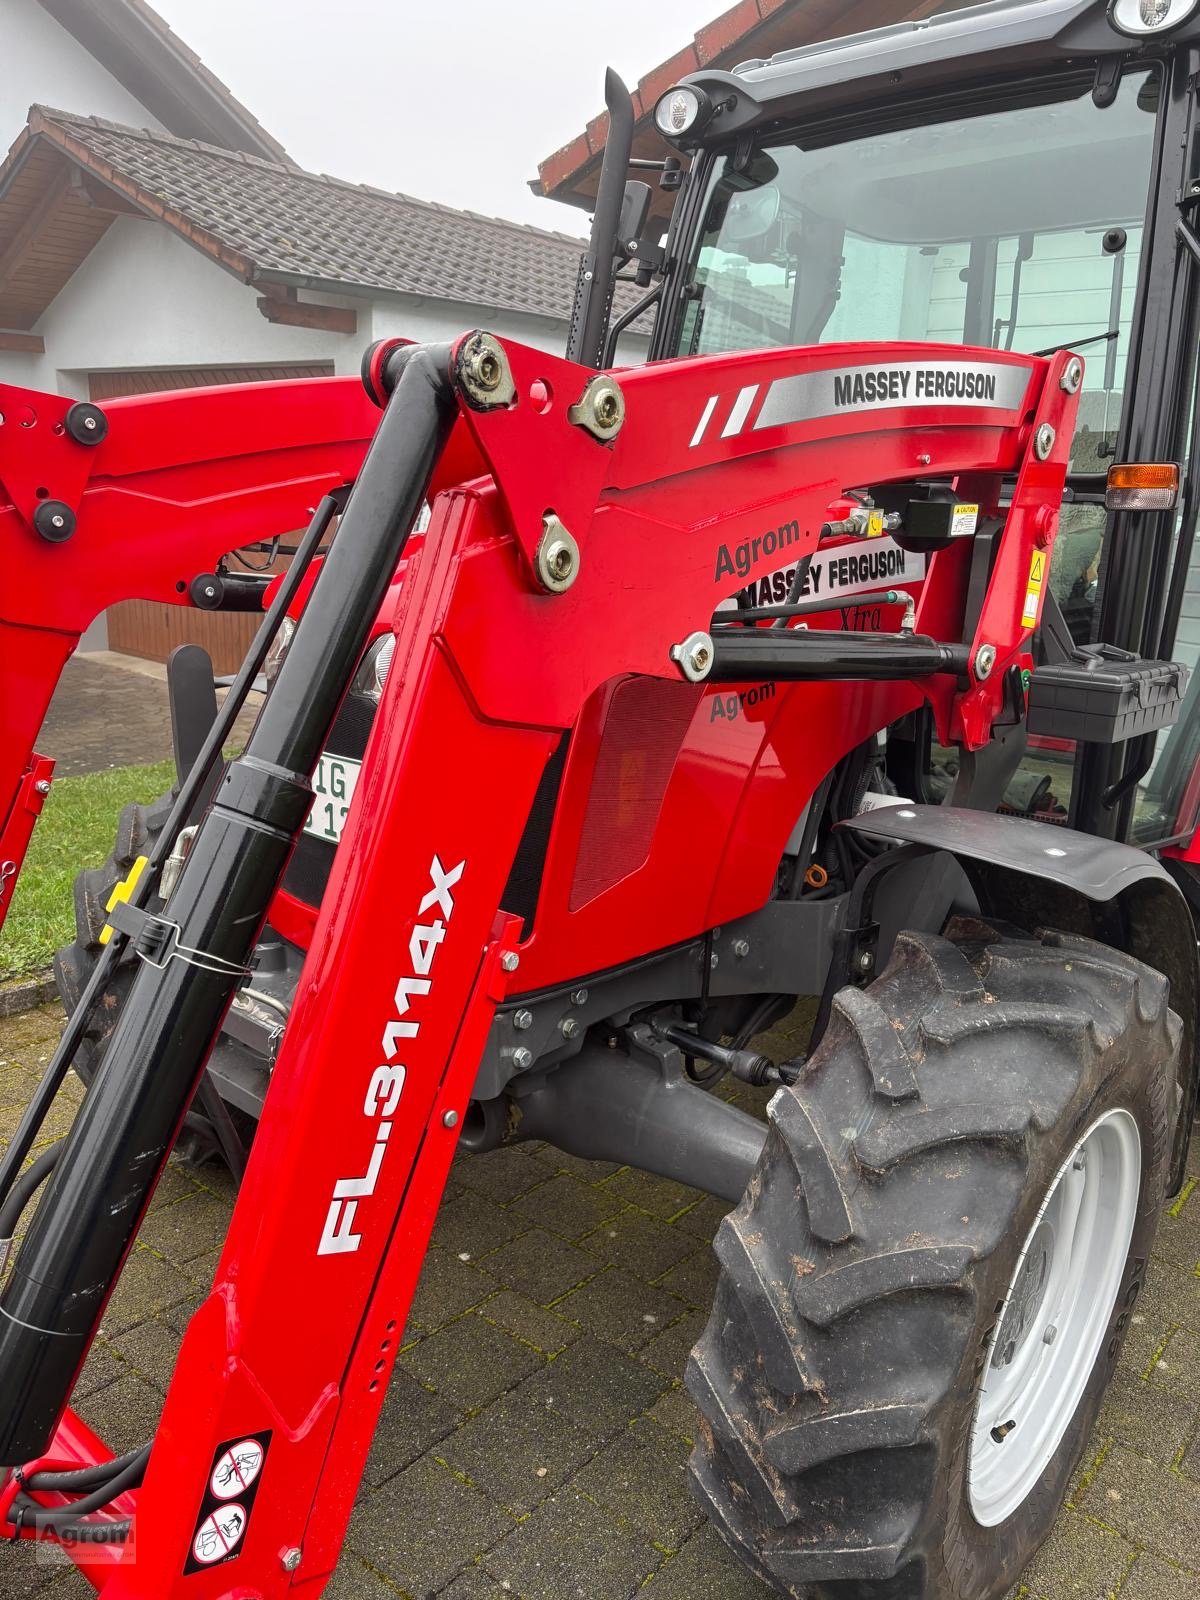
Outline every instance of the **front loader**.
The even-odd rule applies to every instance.
[[[0,804],[1,914],[51,774],[33,744],[62,666],[95,614],[121,598],[262,606],[263,628],[221,711],[196,651],[170,664],[180,783],[159,805],[126,812],[111,862],[76,885],[77,940],[56,966],[70,1013],[62,1042],[0,1165],[0,1237],[19,1240],[0,1288],[0,1520],[9,1538],[60,1544],[106,1600],[246,1600],[320,1593],[334,1571],[451,1162],[528,1138],[684,1181],[725,1200],[715,1307],[685,1375],[703,1419],[691,1477],[714,1526],[765,1584],[798,1600],[1000,1600],[1046,1537],[1081,1456],[1143,1289],[1161,1203],[1180,1189],[1195,1107],[1200,729],[1184,656],[1196,497],[1196,6],[1045,0],[989,6],[678,84],[655,115],[677,147],[658,198],[630,173],[633,110],[610,76],[611,132],[566,360],[473,330],[445,346],[375,345],[358,380],[328,379],[89,404],[0,387]],[[167,1159],[176,1146],[229,1161],[241,1189],[212,1290],[188,1325],[155,1439],[117,1459],[70,1408],[71,1392]],[[307,527],[285,576],[248,585],[224,571],[227,554]],[[816,1002],[809,1052],[777,1062],[754,1042],[802,996]],[[27,1165],[50,1102],[73,1065],[87,1088],[67,1137]],[[647,310],[657,316],[650,363],[615,368],[615,339]],[[710,1092],[727,1074],[774,1091],[766,1125]],[[261,673],[270,691],[243,751],[223,760],[234,717]],[[632,276],[647,294],[620,308],[615,285]]]

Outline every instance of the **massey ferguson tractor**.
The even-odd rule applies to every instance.
[[[124,598],[261,610],[261,632],[220,713],[206,659],[186,648],[170,668],[180,782],[160,804],[126,811],[110,865],[78,880],[78,941],[57,960],[70,1021],[0,1167],[0,1238],[20,1240],[0,1291],[0,1519],[7,1537],[61,1544],[106,1600],[316,1600],[334,1569],[452,1157],[530,1138],[685,1181],[724,1199],[715,1308],[686,1373],[703,1421],[691,1475],[708,1516],[756,1575],[795,1600],[998,1600],[1047,1535],[1087,1440],[1143,1287],[1160,1207],[1180,1189],[1197,1096],[1200,702],[1186,686],[1200,639],[1197,412],[1200,281],[1200,3],[1184,0],[1007,0],[686,79],[654,112],[677,157],[634,160],[631,99],[610,76],[611,129],[566,360],[470,330],[446,347],[387,342],[366,352],[362,381],[327,379],[91,403],[0,387],[0,861],[11,889],[51,773],[33,746],[61,669],[94,616]],[[118,1459],[68,1407],[74,1381],[175,1142],[231,1165],[242,1188],[212,1293],[189,1323],[156,1438]],[[753,1042],[803,996],[818,1002],[810,1053],[775,1062]],[[88,1086],[70,1133],[29,1165],[50,1102],[72,1066]],[[308,524],[285,575],[237,576],[228,557]],[[725,1074],[775,1088],[766,1126],[710,1091]],[[264,672],[271,688],[242,754],[221,759],[237,709]],[[621,331],[653,317],[649,362],[614,367]]]

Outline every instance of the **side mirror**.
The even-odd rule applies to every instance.
[[[636,252],[635,245],[641,241],[649,217],[652,200],[652,189],[647,183],[631,179],[625,186],[618,230],[617,256],[628,261]]]

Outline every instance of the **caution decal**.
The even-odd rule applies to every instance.
[[[1047,557],[1044,551],[1035,551],[1032,558],[1022,621],[1023,626],[1028,630],[1036,627],[1039,619],[1043,589],[1046,575]]]

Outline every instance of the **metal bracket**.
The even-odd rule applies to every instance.
[[[104,440],[108,423],[99,409],[63,396],[53,396],[0,383],[0,484],[32,532],[51,542],[61,542],[74,531],[74,518],[98,459],[95,446]],[[85,436],[80,422],[90,419],[97,423]],[[53,518],[61,518],[61,527],[55,527]]]
[[[180,944],[180,925],[170,920],[150,913],[125,901],[120,901],[109,912],[109,924],[132,941],[135,953],[146,964],[161,970],[172,960],[219,975],[244,978],[252,975],[254,968],[229,962],[220,957]]]

